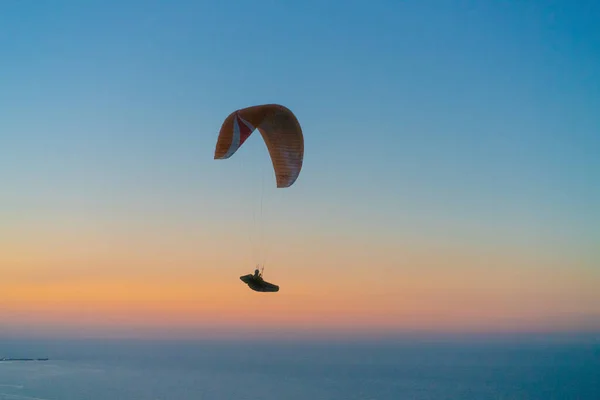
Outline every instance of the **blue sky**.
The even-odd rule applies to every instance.
[[[108,214],[133,217],[131,213],[185,219],[194,215],[206,224],[238,202],[235,176],[241,164],[270,168],[261,141],[251,140],[230,164],[211,159],[220,123],[233,109],[272,101],[286,105],[297,114],[306,135],[305,167],[296,185],[284,194],[293,223],[306,230],[381,232],[398,237],[417,235],[469,241],[485,240],[522,245],[559,243],[574,252],[593,252],[600,239],[600,26],[600,4],[592,1],[475,2],[423,1],[315,1],[293,2],[253,1],[57,1],[50,3],[4,1],[0,7],[0,177],[4,187],[0,202],[2,218],[44,220],[56,216],[99,220]]]

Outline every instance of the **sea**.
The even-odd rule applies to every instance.
[[[526,400],[600,400],[600,335],[576,340],[524,340],[470,339],[434,340],[400,339],[343,341],[250,341],[78,340],[32,340],[0,339],[0,357],[27,358],[49,357],[49,361],[0,361],[0,400],[285,400],[443,400],[521,399]]]

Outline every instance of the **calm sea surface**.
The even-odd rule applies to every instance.
[[[600,342],[593,340],[571,342],[412,342],[408,340],[394,343],[308,343],[208,342],[64,341],[56,342],[0,340],[0,357],[51,357],[48,362],[0,362],[0,399],[22,400],[33,399],[64,400],[114,400],[279,399],[330,399],[351,400],[450,399],[454,400],[511,399],[546,400],[557,399],[600,400]]]

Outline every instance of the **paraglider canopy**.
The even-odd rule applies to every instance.
[[[275,173],[278,188],[290,187],[297,179],[302,168],[304,151],[304,142],[302,130],[296,117],[288,108],[277,104],[265,104],[239,109],[230,114],[223,123],[217,140],[214,159],[228,159],[237,151],[250,136],[254,130],[258,129],[268,149]]]

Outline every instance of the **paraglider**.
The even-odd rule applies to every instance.
[[[222,124],[217,141],[214,155],[214,159],[221,160],[232,157],[255,130],[259,131],[267,147],[275,174],[277,188],[288,188],[296,182],[302,168],[304,152],[304,140],[302,130],[296,116],[287,108],[278,104],[263,104],[236,110],[229,115]],[[244,275],[239,278],[253,290],[260,292],[278,292],[280,287],[263,280],[262,276],[256,268],[255,274]]]
[[[259,292],[279,292],[279,286],[270,283],[263,280],[262,273],[260,273],[258,268],[254,271],[254,275],[250,274],[239,277],[245,283],[253,290]]]

